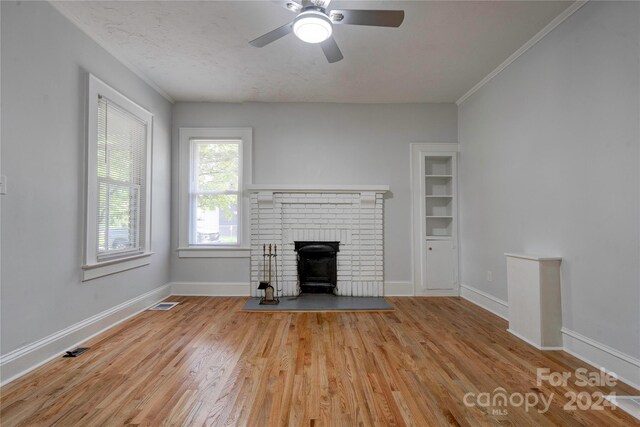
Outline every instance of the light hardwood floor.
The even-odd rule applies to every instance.
[[[622,383],[615,387],[577,387],[570,381],[566,387],[536,386],[536,367],[571,373],[578,367],[590,367],[564,352],[541,352],[506,333],[507,322],[459,298],[388,298],[397,311],[372,313],[241,313],[244,298],[170,297],[183,303],[168,312],[145,312],[87,342],[92,349],[76,359],[56,359],[1,389],[1,426],[30,425],[91,426],[143,425],[310,426],[372,426],[509,425],[522,426],[573,425],[632,426],[640,423],[621,410],[585,411],[564,411],[568,392],[640,394]],[[506,407],[507,414],[492,413],[492,408],[464,406],[465,393],[491,393],[500,386],[509,394],[530,392],[553,397],[551,407],[545,413],[512,406]]]

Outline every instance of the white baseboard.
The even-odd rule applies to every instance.
[[[561,351],[565,349],[562,347],[549,347],[541,346],[520,334],[516,332],[511,329],[506,329],[508,330],[506,331],[515,336],[521,340],[538,349],[538,350],[549,351]]]
[[[489,311],[506,320],[508,320],[508,303],[487,293],[467,285],[460,285],[460,296],[465,299]]]
[[[171,295],[188,296],[250,296],[250,284],[243,282],[232,282],[228,283],[222,282],[171,282]]]
[[[384,281],[384,296],[413,296],[414,292],[413,283],[410,281]]]
[[[620,381],[640,390],[640,359],[631,356],[569,329],[563,327],[561,331],[563,335],[563,347],[540,347],[518,334],[508,330],[511,334],[541,350],[562,350],[595,367],[605,369],[616,374]],[[461,285],[461,297],[503,318],[508,321],[508,303],[491,295],[467,285]]]
[[[165,285],[125,302],[41,339],[12,351],[0,357],[0,386],[8,383],[73,348],[97,335],[137,314],[167,297],[171,294],[169,285]]]
[[[640,359],[633,357],[576,332],[563,327],[561,331],[563,335],[564,351],[589,364],[599,368],[603,368],[616,374],[621,381],[639,390],[640,390]]]
[[[446,289],[442,290],[420,290],[414,294],[419,297],[459,297],[460,293],[459,289]]]

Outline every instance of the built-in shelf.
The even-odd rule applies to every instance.
[[[425,157],[425,190],[424,194],[425,198],[425,206],[426,234],[427,238],[436,239],[452,238],[454,229],[454,179],[453,156],[441,156],[435,155]]]
[[[425,175],[427,176],[452,177],[453,170],[452,167],[452,161],[451,157],[430,156],[425,159]]]
[[[453,180],[451,178],[435,177],[427,177],[425,181],[425,196],[448,196],[453,194],[453,189],[452,184]]]
[[[426,236],[432,236],[451,237],[453,229],[452,230],[453,218],[451,217],[426,217]]]
[[[452,218],[453,210],[453,198],[448,195],[440,196],[442,195],[426,195],[425,214],[426,218]]]

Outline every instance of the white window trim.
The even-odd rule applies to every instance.
[[[180,258],[250,258],[249,237],[249,196],[246,187],[252,183],[252,128],[179,128],[179,183],[178,246],[177,251]],[[189,200],[190,164],[191,160],[190,151],[190,142],[192,138],[213,139],[228,139],[241,140],[240,149],[240,156],[242,160],[239,176],[239,199],[240,227],[237,245],[217,245],[206,246],[200,245],[194,246],[189,244]]]
[[[87,149],[85,189],[85,240],[83,272],[83,281],[89,280],[150,264],[151,249],[151,163],[153,120],[153,114],[111,87],[90,73],[88,79],[87,116]],[[98,107],[97,103],[98,95],[102,95],[146,122],[147,126],[146,175],[146,208],[144,214],[146,219],[145,234],[145,245],[140,253],[134,254],[104,261],[98,261],[97,252],[97,236],[95,231],[97,227],[97,219],[95,213],[97,209],[97,138],[98,134],[97,123]]]

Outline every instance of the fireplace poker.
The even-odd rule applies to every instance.
[[[273,245],[269,244],[269,251],[268,255],[269,261],[269,269],[268,282],[271,283],[272,279],[272,246]]]

